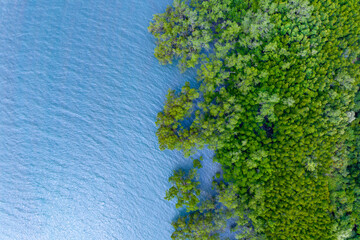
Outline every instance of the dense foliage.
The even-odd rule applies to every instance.
[[[215,160],[223,165],[224,179],[231,184],[223,185],[224,189],[231,185],[232,201],[231,216],[236,218],[239,226],[245,226],[238,239],[360,239],[360,149],[359,104],[360,6],[360,0],[262,0],[199,0],[185,1],[175,0],[173,6],[169,6],[163,14],[155,15],[149,29],[157,41],[155,55],[163,65],[177,59],[182,72],[191,67],[198,67],[198,79],[201,84],[200,89],[192,89],[187,82],[180,92],[169,91],[163,112],[158,114],[157,123],[158,129],[157,134],[161,149],[183,150],[187,156],[206,146],[216,151]],[[189,215],[181,218],[181,225],[175,225],[174,239],[218,239],[217,230],[200,231],[209,238],[194,237],[199,230],[195,227],[189,230],[189,226],[204,226],[204,221],[217,227],[224,226],[208,216],[222,216],[210,211],[201,210],[201,205],[191,192],[190,197],[192,202]]]
[[[173,198],[177,199],[176,207],[179,208],[185,205],[188,212],[186,215],[180,217],[174,222],[172,224],[175,230],[172,235],[172,239],[212,240],[219,239],[220,235],[225,233],[228,228],[233,232],[239,232],[240,228],[244,234],[249,226],[246,221],[244,225],[232,224],[232,226],[228,227],[228,221],[234,221],[239,219],[235,213],[238,206],[237,194],[234,191],[233,184],[226,184],[220,177],[220,173],[215,174],[217,175],[213,182],[213,188],[216,192],[216,195],[212,195],[208,193],[203,193],[203,200],[200,205],[199,202],[188,204],[179,204],[185,196],[195,196],[198,200],[200,197],[200,191],[198,179],[197,168],[201,168],[201,164],[198,164],[198,160],[194,160],[194,168],[187,172],[183,170],[174,171],[174,175],[169,178],[169,180],[173,185],[167,193],[165,199],[170,200]],[[179,188],[179,186],[186,186],[185,190],[183,187],[183,191],[178,191],[169,198],[168,195],[172,188]],[[179,178],[179,173],[183,177]]]
[[[169,178],[169,182],[174,185],[166,192],[165,200],[171,200],[176,197],[177,199],[176,208],[180,208],[184,206],[186,207],[188,211],[193,211],[197,209],[197,205],[200,201],[198,196],[200,195],[200,191],[199,186],[197,168],[201,168],[201,164],[198,159],[194,159],[194,168],[190,170],[187,174],[182,170],[174,171],[174,174]]]

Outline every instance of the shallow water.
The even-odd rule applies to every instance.
[[[177,152],[159,151],[155,134],[156,128],[154,123],[157,112],[161,110],[168,88],[180,89],[185,81],[194,81],[195,70],[182,75],[175,66],[161,66],[153,56],[154,40],[146,30],[153,14],[163,12],[171,0],[65,1],[40,1],[0,0],[0,240],[94,239],[155,240],[169,239],[172,231],[171,221],[180,213],[174,208],[174,202],[167,202],[163,198],[169,185],[167,181],[173,170],[179,167],[189,168],[192,163]],[[203,188],[208,191],[210,179],[219,166],[211,163],[211,151],[203,151],[206,160],[201,179]]]

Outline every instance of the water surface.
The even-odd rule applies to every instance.
[[[189,168],[192,163],[177,152],[159,151],[155,133],[156,129],[154,121],[164,102],[166,93],[169,88],[179,89],[186,80],[194,81],[195,70],[181,75],[175,66],[161,66],[153,56],[154,40],[146,30],[153,14],[164,11],[170,0],[66,1],[44,1],[5,0],[0,2],[0,239],[5,240],[103,239],[146,240],[170,239],[172,229],[171,222],[179,214],[174,208],[174,203],[163,200],[168,185],[167,180],[173,170],[179,167]],[[207,183],[218,166],[207,161],[201,179],[205,190],[209,188]],[[204,151],[205,157],[210,160],[212,152]]]

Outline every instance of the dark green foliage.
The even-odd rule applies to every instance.
[[[200,160],[202,160],[202,156],[199,161],[199,159],[194,159],[193,162],[193,167],[196,168],[200,169],[202,166]]]
[[[238,219],[238,225],[244,226],[242,238],[263,239],[354,239],[359,238],[360,208],[359,121],[360,97],[358,91],[360,75],[360,0],[286,0],[282,1],[192,0],[188,5],[183,1],[175,1],[173,6],[168,8],[164,14],[156,15],[149,28],[157,40],[155,55],[162,63],[170,63],[175,58],[180,60],[180,68],[184,70],[199,65],[198,78],[201,84],[199,90],[191,89],[187,83],[179,95],[170,91],[163,112],[159,113],[157,122],[160,147],[181,150],[187,155],[206,145],[216,151],[215,160],[222,164],[224,180],[232,183],[227,195],[230,201],[222,201],[226,207],[231,208]],[[214,222],[197,215],[187,216],[188,222]],[[183,126],[183,120],[192,116],[190,126]],[[176,229],[177,236],[181,236],[182,226]],[[192,229],[185,234],[191,234],[196,230]]]

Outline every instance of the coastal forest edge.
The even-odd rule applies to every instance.
[[[226,238],[251,239],[360,239],[360,4],[358,0],[174,0],[173,4],[167,7],[164,13],[156,14],[148,29],[156,41],[155,56],[161,64],[177,63],[182,73],[190,68],[196,68],[199,87],[193,89],[187,81],[180,91],[169,90],[163,110],[158,113],[156,121],[158,138],[160,149],[180,150],[188,158],[205,147],[215,152],[213,160],[221,164],[222,170],[213,179],[214,194],[202,196],[200,188],[198,169],[202,167],[202,158],[193,159],[193,168],[189,170],[176,169],[169,180],[172,186],[166,193],[165,200],[176,200],[176,208],[186,208],[186,213],[181,215],[172,223],[174,230],[171,237],[178,240],[193,239],[213,240]]]

